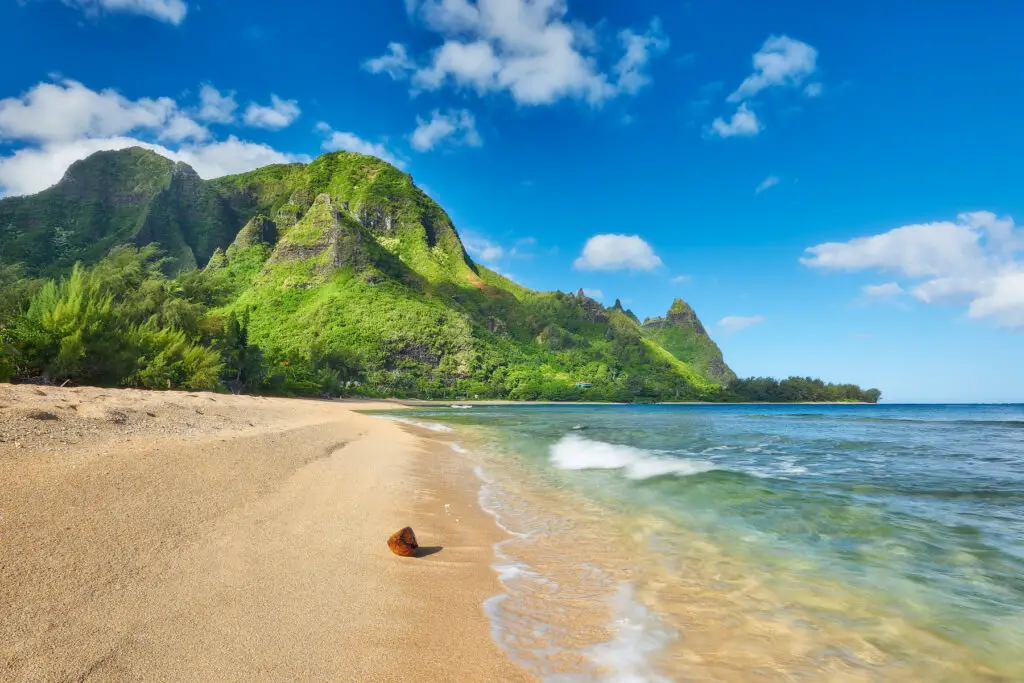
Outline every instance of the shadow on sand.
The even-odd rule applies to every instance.
[[[422,546],[417,549],[415,556],[417,558],[421,558],[429,556],[440,552],[443,550],[443,546],[432,546],[428,547]]]

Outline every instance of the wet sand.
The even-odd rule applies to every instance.
[[[483,601],[502,590],[491,567],[494,543],[504,537],[491,518],[479,509],[472,467],[442,443],[421,438],[416,429],[352,412],[386,405],[161,392],[0,385],[0,680],[203,680],[310,679],[361,681],[531,681],[492,640]],[[425,552],[417,559],[391,555],[385,542],[393,530],[411,524]]]

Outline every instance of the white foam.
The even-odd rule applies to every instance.
[[[426,429],[437,432],[451,432],[454,430],[450,427],[439,423],[424,422],[412,419],[389,416],[382,416],[386,419],[401,423]]]
[[[575,434],[568,434],[551,447],[551,462],[560,469],[571,470],[603,469],[614,470],[622,470],[628,478],[638,480],[667,475],[686,476],[714,470],[716,466],[710,462],[672,457],[662,457],[645,450],[629,446],[617,445],[586,439]]]
[[[450,408],[459,409],[472,409],[473,407],[472,405],[458,404],[453,404],[449,406]]]
[[[614,634],[610,640],[590,647],[583,652],[597,665],[610,673],[600,679],[609,683],[670,683],[669,679],[657,674],[651,665],[652,657],[676,637],[676,633],[663,627],[657,617],[646,607],[634,598],[632,585],[627,582],[622,582],[613,600],[614,618],[608,628]]]
[[[469,452],[469,451],[456,442],[450,443],[450,448],[455,452],[461,454],[465,454]]]

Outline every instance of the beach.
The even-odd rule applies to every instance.
[[[532,681],[493,641],[484,602],[502,590],[492,566],[494,545],[505,535],[477,503],[478,482],[469,463],[443,442],[423,439],[417,427],[359,414],[355,410],[391,408],[393,404],[317,401],[214,394],[0,385],[0,680],[204,680],[311,679],[369,681],[429,680]],[[423,552],[416,558],[397,558],[384,543],[390,534],[408,524],[414,528]]]

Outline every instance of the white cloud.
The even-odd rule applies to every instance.
[[[98,151],[123,149],[136,146],[146,148],[174,161],[181,161],[192,166],[201,177],[208,179],[247,171],[270,164],[310,160],[306,156],[283,153],[263,144],[239,140],[232,135],[228,140],[203,144],[187,144],[174,149],[147,141],[129,137],[94,138],[52,143],[39,147],[24,148],[7,157],[0,157],[0,196],[31,194],[45,189],[58,182],[70,165]]]
[[[364,67],[374,73],[385,73],[397,80],[410,79],[414,90],[437,90],[447,85],[484,94],[506,92],[520,105],[547,105],[563,99],[579,99],[595,105],[622,94],[633,95],[651,81],[645,70],[652,57],[665,51],[669,45],[657,20],[652,21],[648,31],[641,34],[628,29],[618,32],[622,56],[603,70],[598,62],[601,51],[594,31],[581,23],[567,20],[568,7],[565,0],[407,0],[406,6],[411,18],[418,20],[443,40],[426,58],[413,59],[403,44],[390,43],[384,55],[364,62]]]
[[[203,84],[200,90],[201,105],[196,117],[200,120],[215,123],[231,123],[234,119],[234,115],[238,105],[234,97],[234,92],[222,93],[210,84]]]
[[[40,191],[56,183],[70,164],[97,151],[139,146],[151,149],[169,158],[188,163],[205,178],[246,171],[266,164],[302,160],[306,157],[279,152],[266,145],[240,140],[234,136],[222,141],[214,140],[212,134],[173,100],[167,97],[132,100],[111,89],[95,91],[75,81],[38,84],[20,96],[0,100],[0,139],[10,143],[15,150],[0,158],[0,195],[27,194]]]
[[[768,175],[755,189],[755,194],[759,194],[777,185],[781,181],[776,175]]]
[[[404,169],[406,164],[391,153],[383,144],[370,142],[351,132],[334,131],[326,122],[319,122],[315,129],[325,137],[321,146],[324,151],[331,151],[342,150],[376,157],[400,169]]]
[[[187,4],[182,0],[63,0],[65,4],[81,9],[88,14],[98,14],[105,11],[109,12],[137,14],[175,25],[180,24],[186,17],[188,10]]]
[[[503,247],[490,241],[486,238],[472,232],[463,230],[461,236],[463,243],[467,250],[473,258],[488,263],[493,263],[499,260],[505,255],[505,251]]]
[[[990,318],[1007,327],[1024,327],[1024,261],[1019,257],[1024,250],[1024,233],[1010,217],[999,218],[993,212],[980,211],[960,214],[956,220],[903,226],[881,234],[839,242],[826,243],[809,248],[800,262],[811,267],[829,270],[891,272],[914,281],[911,293],[921,302],[965,305],[970,318]],[[896,286],[905,289],[900,283],[890,283],[884,287]]]
[[[0,139],[42,143],[74,140],[78,138],[116,136],[135,130],[158,133],[166,130],[171,119],[180,114],[174,100],[166,98],[130,100],[113,90],[93,91],[77,81],[65,80],[55,83],[39,83],[21,96],[0,99]]]
[[[417,127],[411,137],[411,143],[414,149],[423,152],[434,149],[437,145],[445,141],[453,145],[466,145],[479,148],[483,143],[476,127],[475,117],[467,110],[452,110],[444,114],[435,108],[429,121],[417,116]]]
[[[603,300],[604,296],[603,291],[599,289],[595,289],[583,288],[582,290],[585,296],[598,301]]]
[[[742,330],[765,322],[766,318],[760,314],[755,316],[727,316],[721,319],[718,323],[718,327],[726,334],[731,334]]]
[[[402,78],[415,69],[416,65],[410,58],[404,45],[395,41],[388,44],[388,52],[379,57],[367,60],[364,64],[364,68],[373,74],[385,73],[397,80]]]
[[[818,82],[814,82],[816,83],[811,83],[806,86],[803,91],[805,95],[809,98],[816,98],[822,95],[823,89],[823,85]]]
[[[625,49],[625,53],[614,68],[619,91],[629,94],[635,94],[652,81],[645,70],[652,56],[664,53],[669,47],[669,40],[663,34],[659,19],[653,19],[648,33],[638,34],[629,29],[621,31],[619,37]]]
[[[744,102],[738,108],[729,121],[725,121],[720,117],[713,121],[710,128],[711,134],[726,138],[736,136],[755,136],[762,130],[763,126],[754,112],[750,110]]]
[[[866,285],[862,288],[862,292],[866,297],[876,299],[888,299],[896,297],[904,293],[903,289],[896,281],[877,285]]]
[[[271,94],[271,106],[263,106],[251,102],[244,113],[244,121],[248,126],[277,130],[287,127],[298,118],[301,112],[296,100],[282,100],[275,94]]]
[[[806,43],[784,36],[771,36],[765,42],[762,47],[753,57],[754,72],[743,81],[736,91],[726,99],[730,102],[741,102],[751,98],[766,88],[778,86],[793,87],[800,85],[817,70],[817,50]]]
[[[682,274],[672,278],[670,282],[673,284],[683,284],[688,282],[691,280],[691,276]]]
[[[586,242],[581,255],[574,263],[574,267],[581,270],[593,270],[610,271],[633,270],[651,271],[663,264],[650,245],[637,235],[607,234],[600,234],[592,237]]]

